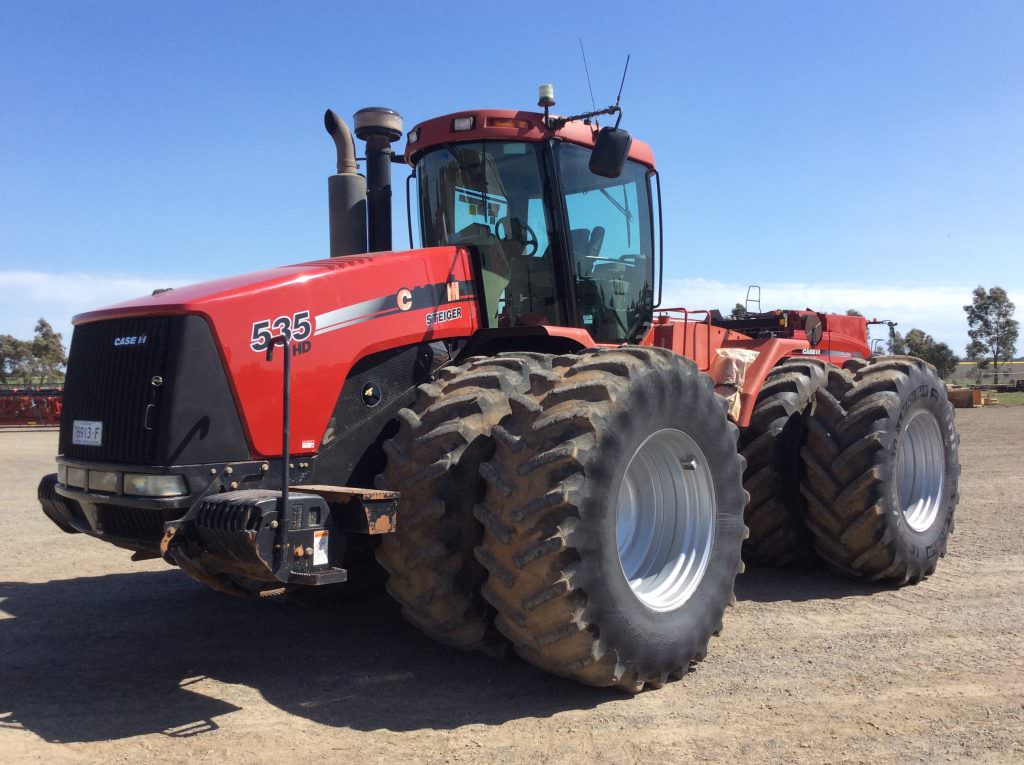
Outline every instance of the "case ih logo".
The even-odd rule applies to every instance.
[[[115,338],[113,344],[116,347],[127,346],[142,345],[146,344],[147,339],[147,335],[140,335],[136,336],[123,336]]]

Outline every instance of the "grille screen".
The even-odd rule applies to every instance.
[[[153,386],[153,377],[171,378],[170,360],[175,356],[175,347],[184,316],[154,316],[117,319],[80,325],[75,328],[68,361],[60,435],[60,450],[65,456],[102,461],[152,464],[157,443],[153,419],[160,400],[167,392],[164,386]],[[74,420],[102,423],[102,440],[99,446],[73,444],[72,436]]]
[[[248,459],[249,453],[236,405],[208,323],[198,315],[180,315],[120,318],[76,326],[70,350],[61,421],[60,450],[65,457],[101,462],[168,466]],[[102,422],[102,436],[100,445],[73,444],[73,425],[75,421]]]

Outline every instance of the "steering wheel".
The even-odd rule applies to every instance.
[[[537,253],[539,245],[539,240],[533,229],[527,224],[521,222],[517,219],[513,219],[509,216],[504,216],[495,223],[494,234],[501,241],[518,241],[524,246],[524,256],[531,257]],[[512,235],[518,228],[521,238]]]

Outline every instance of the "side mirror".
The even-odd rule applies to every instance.
[[[823,326],[820,318],[817,315],[811,314],[805,317],[804,327],[804,331],[811,346],[814,347],[818,345],[822,338],[823,332]]]
[[[627,131],[612,127],[605,127],[600,130],[590,157],[589,166],[590,171],[596,175],[608,178],[616,178],[620,176],[629,153],[632,141],[632,137]]]

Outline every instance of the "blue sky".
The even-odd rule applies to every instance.
[[[633,54],[623,98],[625,128],[652,144],[664,184],[667,285],[673,302],[729,308],[753,281],[763,286],[763,307],[859,308],[927,330],[961,352],[966,339],[962,309],[974,286],[1000,284],[1024,307],[1024,3],[1017,2],[807,2],[606,3],[422,4],[3,2],[0,52],[0,332],[27,336],[39,314],[67,332],[71,314],[161,287],[327,255],[326,182],[334,156],[320,119],[328,105],[347,118],[363,105],[391,106],[413,122],[459,109],[479,107],[533,108],[538,83],[554,82],[559,111],[571,112],[591,105],[577,40],[584,38],[598,106],[613,101],[626,52]],[[396,183],[396,242],[404,242],[404,196]]]

